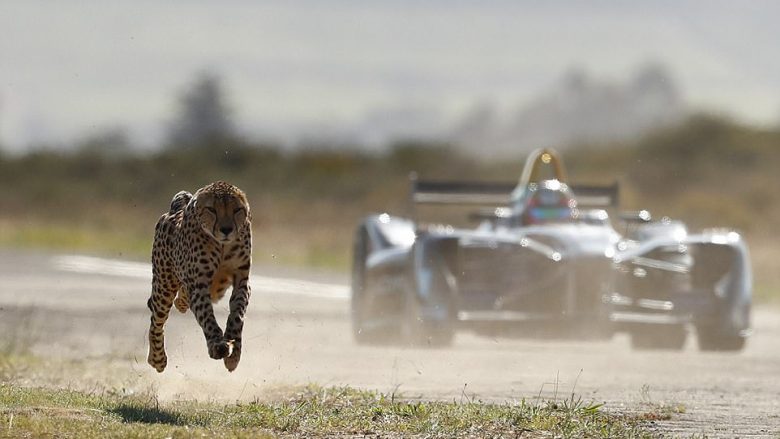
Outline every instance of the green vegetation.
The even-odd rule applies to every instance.
[[[641,426],[642,418],[607,414],[597,406],[570,400],[559,403],[530,404],[524,401],[512,404],[487,404],[473,401],[459,402],[432,402],[403,400],[392,396],[346,388],[321,388],[312,385],[276,401],[228,404],[181,402],[161,404],[152,397],[126,396],[109,393],[99,395],[59,389],[30,388],[1,384],[0,389],[0,437],[197,437],[273,437],[279,435],[298,437],[350,437],[360,435],[447,437],[492,437],[524,434],[533,437],[652,437]]]
[[[120,147],[105,147],[91,140],[64,153],[44,149],[22,156],[0,156],[0,207],[0,245],[52,247],[144,259],[148,257],[154,223],[168,207],[172,195],[183,188],[192,191],[215,179],[225,179],[242,187],[248,193],[253,209],[256,242],[255,261],[260,264],[296,264],[347,270],[354,226],[365,213],[381,211],[406,213],[409,172],[416,171],[425,178],[491,180],[516,180],[525,159],[475,161],[445,144],[405,142],[393,146],[385,152],[372,153],[350,145],[333,145],[310,150],[285,151],[273,145],[254,143],[229,137],[208,145],[169,149],[140,156]],[[624,209],[649,208],[656,217],[667,215],[685,220],[694,227],[734,227],[744,232],[751,246],[756,274],[756,292],[761,301],[780,295],[780,274],[771,264],[780,240],[773,231],[775,218],[780,218],[780,147],[780,131],[751,128],[711,116],[696,116],[679,126],[656,132],[627,145],[582,145],[564,155],[572,180],[590,183],[609,183],[617,179],[621,184]]]
[[[386,437],[570,437],[638,438],[653,437],[645,428],[647,422],[668,419],[673,415],[666,410],[651,406],[635,414],[612,413],[600,404],[584,402],[573,394],[554,401],[523,401],[508,403],[486,403],[467,396],[451,401],[427,401],[345,387],[322,387],[314,385],[266,391],[262,399],[235,403],[192,401],[160,402],[153,391],[136,391],[138,376],[127,372],[120,365],[104,363],[100,360],[56,360],[0,350],[0,437],[61,437],[84,438],[124,437],[356,437],[367,435]],[[109,379],[88,374],[97,369]]]
[[[534,402],[486,403],[466,396],[451,402],[418,400],[346,387],[322,387],[314,385],[268,391],[264,397],[250,402],[224,403],[196,401],[160,402],[152,391],[135,393],[120,383],[126,382],[134,389],[137,376],[131,377],[119,366],[92,359],[88,361],[43,359],[26,354],[0,351],[0,437],[61,437],[84,438],[125,437],[352,437],[368,435],[387,437],[501,437],[522,435],[526,437],[574,437],[641,438],[653,436],[645,429],[646,422],[670,418],[670,412],[652,407],[635,415],[611,413],[600,404],[584,402],[573,394],[563,400]],[[97,368],[110,379],[96,377],[87,373]]]

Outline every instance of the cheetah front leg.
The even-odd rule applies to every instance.
[[[221,359],[226,357],[229,353],[229,348],[224,339],[222,330],[217,323],[215,318],[208,288],[208,283],[204,281],[198,283],[192,288],[188,288],[189,291],[190,307],[203,331],[207,343],[208,353],[212,359]]]
[[[149,342],[149,349],[147,362],[159,372],[163,372],[167,365],[167,357],[164,345],[164,325],[167,320],[176,290],[170,290],[163,287],[156,276],[153,278],[152,295],[146,304],[152,313],[148,336]]]
[[[247,264],[245,269],[238,272],[234,278],[233,291],[230,300],[230,311],[226,325],[225,336],[225,340],[232,345],[232,351],[229,356],[224,358],[224,363],[227,370],[231,372],[236,369],[240,360],[242,345],[242,334],[245,315],[251,293],[248,283],[249,270]]]

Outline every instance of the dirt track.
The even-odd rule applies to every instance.
[[[345,278],[269,268],[255,274],[256,284],[244,335],[245,352],[238,370],[230,375],[219,362],[208,359],[201,332],[192,315],[173,313],[166,330],[169,367],[163,374],[156,374],[145,362],[148,313],[145,304],[149,288],[143,265],[130,264],[98,265],[45,255],[30,253],[18,255],[3,249],[0,254],[0,333],[30,343],[37,355],[115,359],[139,377],[139,381],[155,387],[162,399],[191,398],[234,401],[262,398],[274,387],[299,384],[348,385],[388,392],[398,391],[407,397],[492,400],[507,400],[568,397],[573,390],[584,399],[605,402],[607,410],[643,412],[661,404],[685,409],[668,421],[659,421],[656,426],[665,434],[705,433],[711,437],[780,437],[780,314],[777,309],[759,308],[754,311],[755,334],[742,354],[698,353],[692,339],[683,353],[632,353],[626,338],[617,337],[610,342],[573,342],[488,339],[460,333],[453,348],[441,350],[358,347],[350,338]],[[226,315],[226,301],[217,306],[221,322]]]

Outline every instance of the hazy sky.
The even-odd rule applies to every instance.
[[[175,110],[175,97],[200,70],[209,69],[223,76],[240,126],[247,132],[286,136],[304,127],[342,126],[357,122],[376,110],[411,107],[429,109],[447,119],[455,118],[479,101],[492,101],[507,107],[519,105],[552,85],[568,69],[576,65],[601,78],[623,80],[648,60],[666,63],[690,103],[731,113],[753,123],[776,123],[780,118],[780,2],[655,1],[651,2],[599,1],[364,1],[201,2],[17,1],[0,1],[0,142],[13,150],[38,141],[64,143],[108,126],[126,126],[137,141],[154,143]]]

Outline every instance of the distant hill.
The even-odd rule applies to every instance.
[[[562,149],[582,144],[611,143],[634,139],[652,130],[680,123],[686,116],[687,110],[678,88],[665,68],[656,64],[645,66],[624,84],[591,78],[585,71],[574,69],[565,74],[553,89],[543,93],[538,98],[508,114],[502,114],[494,108],[486,105],[476,108],[455,126],[451,134],[453,142],[462,146],[464,151],[470,153],[476,149],[481,154],[489,153],[495,156],[517,156],[537,147],[556,147]]]

